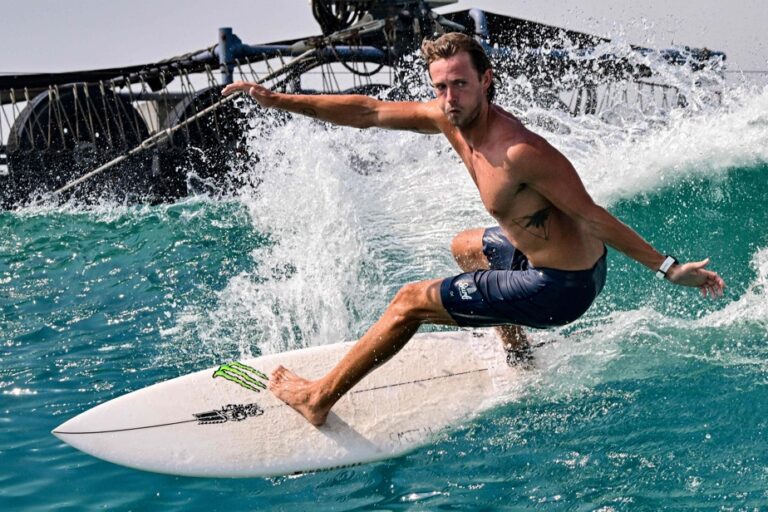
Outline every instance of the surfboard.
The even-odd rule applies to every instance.
[[[454,426],[518,392],[526,371],[507,366],[498,336],[491,330],[417,334],[394,358],[369,374],[334,406],[324,426],[315,427],[268,391],[268,375],[280,364],[309,379],[319,378],[333,367],[346,352],[352,343],[330,344],[227,363],[143,388],[99,405],[63,423],[52,432],[57,438],[92,456],[132,468],[175,475],[210,477],[263,477],[301,473],[375,461],[401,455],[426,443],[446,427]]]

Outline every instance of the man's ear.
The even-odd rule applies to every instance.
[[[493,73],[492,69],[488,68],[481,76],[481,81],[484,91],[488,92],[487,91],[491,85],[493,78]]]

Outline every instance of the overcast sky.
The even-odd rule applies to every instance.
[[[148,63],[208,47],[217,42],[218,27],[231,27],[245,43],[256,44],[320,34],[320,28],[312,16],[310,0],[0,0],[0,74],[73,71]],[[768,85],[768,0],[545,0],[462,0],[438,11],[447,12],[475,7],[489,11],[612,38],[621,37],[630,43],[656,48],[668,47],[672,44],[705,47],[727,53],[728,78],[739,80],[738,70],[761,71],[744,75],[753,83]],[[0,138],[7,139],[9,127],[0,125]]]
[[[163,1],[151,0],[0,0],[0,73],[19,72],[49,72],[107,67],[145,63],[203,48],[215,44],[218,27],[231,26],[244,42],[253,44],[317,34],[320,30],[312,15],[308,0],[184,0]],[[732,2],[721,0],[583,0],[575,1],[553,0],[462,0],[456,4],[439,10],[443,12],[477,7],[493,12],[534,20],[600,35],[613,36],[621,34],[631,43],[662,47],[672,43],[709,48],[727,52],[729,69],[768,70],[768,0],[739,0]]]

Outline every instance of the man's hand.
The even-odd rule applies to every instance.
[[[258,102],[262,107],[269,108],[275,106],[278,100],[279,94],[271,91],[268,89],[256,83],[252,82],[237,81],[226,86],[222,91],[222,95],[227,96],[239,92],[244,92],[248,94]]]
[[[314,95],[277,93],[253,82],[237,81],[223,88],[222,94],[226,96],[240,92],[247,93],[265,108],[276,108],[334,124],[364,129],[372,127],[412,131],[428,134],[439,134],[442,126],[447,126],[448,122],[435,100],[431,102],[400,102],[380,101],[364,95],[347,95],[325,94]]]
[[[703,296],[711,295],[711,297],[722,296],[725,285],[724,281],[717,273],[704,269],[709,262],[708,258],[702,261],[677,265],[673,265],[667,272],[667,277],[671,282],[679,285],[699,288]]]

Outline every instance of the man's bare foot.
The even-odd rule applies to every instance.
[[[530,345],[525,345],[521,347],[505,347],[507,366],[514,367],[518,367],[524,369],[533,369],[533,354]]]
[[[497,327],[503,346],[506,356],[506,361],[509,366],[527,369],[533,368],[533,355],[528,338],[522,327],[515,325],[506,325]]]
[[[314,382],[302,378],[282,366],[280,366],[274,370],[270,379],[269,388],[275,396],[304,416],[312,425],[319,426],[324,424],[331,407],[321,407],[317,398],[318,394],[315,389]]]

